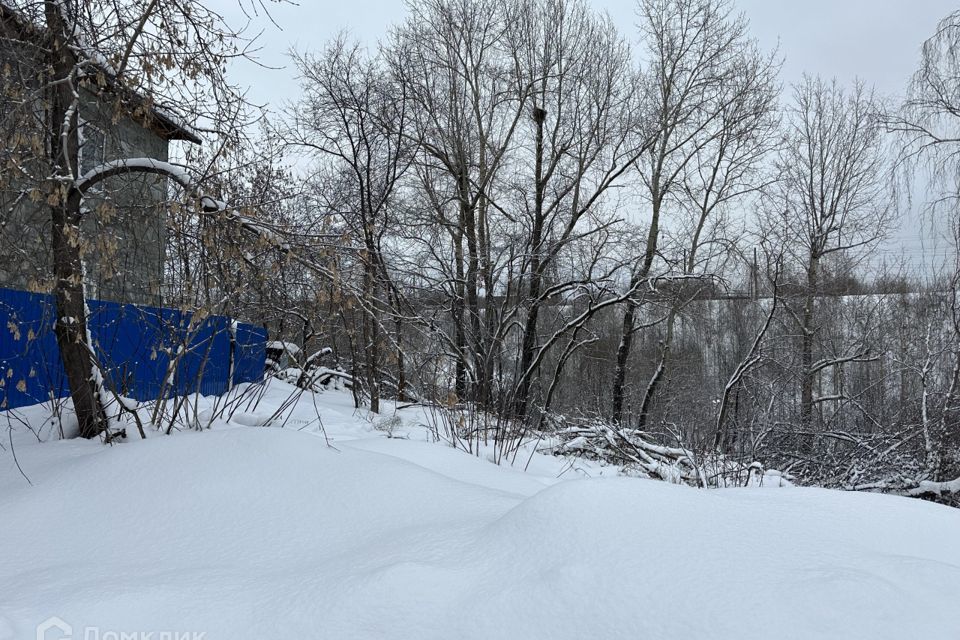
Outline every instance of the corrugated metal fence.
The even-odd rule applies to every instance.
[[[223,394],[233,384],[259,380],[263,378],[267,332],[263,327],[236,322],[231,332],[231,318],[216,316],[195,319],[192,313],[169,309],[89,300],[89,326],[96,353],[109,385],[123,395],[140,400],[198,392],[204,395]],[[21,407],[68,395],[68,387],[54,333],[55,309],[53,296],[0,288],[0,410]]]

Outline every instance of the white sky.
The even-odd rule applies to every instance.
[[[752,33],[766,49],[778,45],[786,59],[783,75],[785,82],[794,82],[805,72],[835,77],[845,82],[858,76],[884,93],[899,93],[917,62],[921,43],[932,33],[938,20],[959,5],[953,0],[735,0],[736,5],[750,21]],[[341,30],[347,30],[361,40],[372,44],[393,25],[401,21],[406,13],[403,0],[300,0],[298,5],[266,1],[277,27],[263,16],[253,16],[250,33],[261,31],[259,60],[270,66],[285,68],[280,72],[261,69],[248,63],[236,66],[234,80],[251,87],[251,97],[261,103],[296,96],[296,82],[285,55],[290,46],[304,49],[317,48]],[[622,31],[634,40],[634,0],[591,0],[594,6],[609,13]],[[223,14],[232,26],[241,26],[248,21],[237,0],[208,0],[207,5]],[[241,0],[249,11],[252,0]]]
[[[734,0],[750,22],[752,33],[766,50],[778,46],[785,61],[781,78],[786,85],[798,81],[803,73],[817,74],[847,83],[858,77],[885,95],[901,95],[912,72],[917,66],[921,43],[932,34],[939,19],[959,6],[952,0]],[[300,0],[298,5],[266,1],[275,25],[263,15],[252,16],[248,34],[264,31],[257,42],[261,48],[256,58],[270,69],[247,62],[236,63],[231,71],[233,81],[249,89],[249,99],[276,109],[297,97],[297,80],[285,53],[292,47],[302,50],[316,49],[343,29],[372,46],[392,25],[402,21],[406,12],[403,0]],[[914,265],[945,249],[931,247],[931,239],[914,213],[906,215],[896,239],[880,251],[888,255],[898,254],[902,245]],[[622,32],[636,42],[634,0],[592,0],[594,6],[609,13]],[[208,0],[209,7],[220,12],[233,27],[243,26],[249,20],[236,0]],[[253,0],[241,0],[249,14]]]

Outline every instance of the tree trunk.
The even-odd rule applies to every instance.
[[[493,304],[493,293],[494,289],[491,264],[491,259],[488,226],[488,204],[485,196],[481,194],[477,208],[478,249],[480,257],[480,277],[484,291],[481,322],[481,342],[482,360],[478,364],[480,382],[479,401],[484,407],[491,408],[493,401],[493,387],[495,352],[496,348],[492,327],[496,326],[495,310]]]
[[[621,330],[621,338],[618,346],[617,357],[612,390],[612,418],[618,424],[622,423],[624,408],[625,371],[628,358],[632,347],[633,333],[637,304],[633,299],[629,299],[626,304]],[[640,274],[633,274],[630,285],[631,289],[636,287]]]
[[[405,367],[405,358],[403,348],[403,328],[400,313],[400,303],[398,299],[395,304],[394,337],[397,365],[397,401],[407,401],[407,396],[406,391],[407,385]]]
[[[540,259],[544,220],[543,210],[545,198],[543,172],[544,142],[544,124],[547,113],[542,108],[534,107],[533,116],[537,127],[535,145],[535,188],[534,219],[530,242],[531,255],[529,271],[530,280],[528,294],[529,309],[522,339],[519,378],[515,385],[514,407],[516,416],[521,419],[527,416],[530,382],[533,372],[527,372],[533,361],[536,342],[542,280],[542,264]]]
[[[656,369],[648,384],[643,397],[638,417],[637,429],[643,431],[646,427],[651,405],[665,373],[670,357],[674,332],[674,327],[676,316],[675,308],[671,308],[667,321],[666,335],[661,346],[661,357]]]
[[[88,337],[87,321],[82,280],[83,272],[79,247],[76,243],[79,238],[79,224],[72,221],[77,219],[68,213],[70,204],[52,207],[52,242],[55,282],[54,294],[56,305],[56,315],[55,334],[79,425],[80,435],[86,438],[96,437],[106,428],[107,424],[105,413],[101,404],[94,375],[94,363]]]
[[[364,303],[371,305],[369,310],[363,310],[363,319],[367,384],[369,388],[370,400],[370,411],[378,414],[380,410],[379,367],[379,320],[376,303],[376,264],[373,257],[368,248],[364,271]]]
[[[467,342],[472,353],[472,358],[475,382],[474,388],[470,389],[471,400],[476,401],[483,396],[485,385],[483,378],[484,365],[483,343],[481,332],[478,292],[478,278],[480,266],[478,251],[476,214],[469,192],[469,177],[463,168],[458,178],[458,188],[460,204],[460,213],[466,239],[467,251],[465,287],[466,299],[465,311],[468,321],[463,324],[469,327],[470,336]]]
[[[528,408],[528,397],[530,389],[530,383],[533,372],[527,375],[527,371],[533,362],[540,304],[534,302],[529,310],[523,336],[521,350],[521,362],[519,370],[519,379],[516,386],[515,409],[516,417],[521,419],[526,417]],[[540,277],[531,273],[530,296],[534,298],[540,295]]]
[[[802,318],[801,370],[802,374],[801,387],[801,404],[800,411],[801,425],[806,432],[812,430],[813,414],[813,391],[815,380],[815,373],[813,369],[813,346],[815,329],[814,324],[814,307],[818,276],[819,256],[811,255],[807,271],[807,288],[804,299],[804,306]]]
[[[618,348],[612,393],[613,397],[612,418],[615,423],[622,424],[623,419],[624,389],[626,368],[632,346],[635,320],[638,305],[632,295],[627,301],[621,331],[621,338]],[[661,207],[661,198],[658,192],[654,192],[651,221],[644,251],[643,261],[631,278],[630,289],[634,290],[649,275],[657,249],[659,236],[659,218]]]
[[[466,333],[464,325],[464,279],[462,237],[462,231],[458,231],[455,235],[454,242],[455,277],[452,313],[454,324],[456,353],[455,374],[455,391],[458,402],[465,398],[467,393],[466,368]]]
[[[80,224],[82,195],[73,184],[79,161],[78,104],[68,81],[76,66],[75,54],[67,47],[65,35],[67,29],[58,3],[50,1],[45,3],[45,15],[50,32],[54,35],[51,52],[56,82],[50,84],[49,145],[52,175],[48,196],[50,205],[52,228],[51,244],[55,282],[54,289],[56,316],[55,333],[70,392],[82,437],[91,438],[100,434],[107,426],[106,416],[101,403],[94,374],[93,350],[89,343],[84,295]]]

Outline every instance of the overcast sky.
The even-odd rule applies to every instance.
[[[938,20],[957,7],[956,0],[736,0],[736,6],[749,18],[752,34],[768,49],[779,46],[785,60],[783,79],[793,83],[805,72],[836,77],[845,83],[858,76],[885,93],[900,93],[917,62],[921,43],[932,34]],[[302,49],[319,48],[328,39],[344,28],[363,41],[373,44],[393,25],[403,20],[405,13],[403,0],[300,0],[299,5],[270,3],[271,15],[277,26],[262,16],[254,16],[249,32],[264,32],[258,41],[263,50],[257,56],[267,65],[285,68],[279,72],[260,69],[249,63],[238,65],[234,72],[234,80],[251,88],[250,96],[264,103],[294,97],[297,83],[284,53],[291,47]],[[632,41],[636,41],[634,0],[590,0],[594,6],[609,13],[620,28]],[[248,21],[235,0],[209,0],[208,5],[226,17],[232,26],[241,26]],[[252,0],[243,0],[248,9]]]
[[[766,50],[778,46],[785,61],[781,78],[787,84],[798,81],[805,72],[835,78],[845,84],[858,77],[884,94],[901,96],[911,73],[917,66],[921,43],[932,34],[939,19],[957,7],[956,0],[734,0],[748,19],[754,36]],[[393,25],[403,20],[405,13],[403,0],[300,0],[298,4],[270,4],[273,23],[264,16],[252,16],[248,33],[264,32],[257,41],[261,49],[257,56],[261,63],[274,69],[266,69],[247,62],[236,64],[231,71],[234,82],[249,88],[249,99],[276,109],[297,96],[297,79],[285,54],[292,46],[300,50],[319,49],[325,41],[344,29],[371,46]],[[902,243],[915,265],[924,253],[931,256],[930,234],[920,234],[918,219],[905,219],[897,240],[882,250],[894,254]],[[636,43],[634,0],[590,0],[598,9],[607,11],[624,34]],[[221,13],[233,27],[243,26],[249,21],[236,0],[209,0],[207,5]],[[242,0],[248,10],[252,0]]]

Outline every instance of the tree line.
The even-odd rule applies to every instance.
[[[919,173],[936,196],[924,213],[948,220],[956,244],[959,13],[946,16],[922,49],[921,62],[901,105],[863,85],[813,77],[782,87],[780,52],[762,50],[731,0],[638,0],[636,25],[623,29],[583,0],[409,0],[406,18],[375,43],[362,44],[345,35],[292,55],[302,81],[299,98],[255,127],[241,127],[243,100],[222,71],[224,61],[243,52],[243,38],[206,14],[218,37],[181,39],[173,13],[190,22],[202,15],[163,0],[128,4],[116,30],[142,59],[118,49],[120,76],[163,96],[178,77],[196,79],[206,98],[185,94],[170,102],[190,121],[204,123],[219,143],[184,152],[193,179],[171,181],[164,302],[263,321],[273,334],[319,352],[350,375],[357,405],[378,414],[385,400],[422,403],[462,416],[482,416],[482,435],[510,442],[526,433],[553,433],[573,425],[601,424],[625,457],[637,441],[691,455],[765,461],[808,481],[839,486],[913,491],[960,475],[957,393],[960,380],[960,329],[955,261],[905,285],[895,268],[877,274],[868,259],[911,203],[911,184]],[[65,308],[74,300],[78,268],[61,261],[56,289]],[[157,65],[140,45],[165,32],[174,55]],[[54,206],[79,211],[82,193],[74,177]],[[59,53],[62,77],[83,66],[70,48]],[[63,158],[63,133],[58,123],[46,153]],[[69,99],[50,93],[62,116],[51,121],[69,124]],[[69,32],[50,12],[46,23],[57,33]],[[746,298],[719,299],[728,290],[750,291]],[[871,294],[855,283],[880,282]],[[189,58],[187,43],[208,57]],[[75,331],[60,344],[84,342]],[[109,11],[88,14],[109,21]]]

